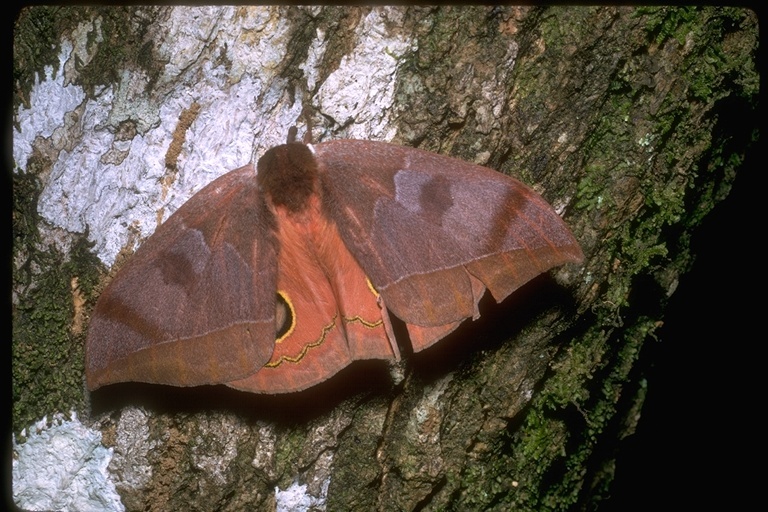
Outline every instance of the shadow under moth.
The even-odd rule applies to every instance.
[[[256,393],[280,393],[298,391],[324,381],[357,359],[396,359],[400,357],[389,314],[394,314],[405,323],[414,352],[423,350],[443,338],[467,318],[478,318],[478,303],[487,288],[498,303],[535,276],[563,263],[583,261],[581,248],[563,221],[544,199],[523,183],[490,169],[423,150],[364,140],[339,140],[313,144],[296,143],[293,127],[286,143],[268,150],[255,167],[249,164],[219,177],[188,200],[142,244],[102,293],[93,312],[86,341],[86,373],[89,390],[116,382],[135,381],[181,386],[221,384]]]

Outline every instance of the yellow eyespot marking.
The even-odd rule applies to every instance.
[[[280,357],[277,361],[267,363],[264,367],[273,368],[277,367],[284,362],[297,363],[301,361],[307,353],[310,348],[314,348],[320,346],[325,340],[327,335],[335,326],[338,315],[335,315],[331,322],[322,328],[322,333],[318,339],[305,345],[297,356],[289,356],[285,355]],[[284,336],[280,339],[283,339],[287,336]]]
[[[383,324],[383,320],[379,319],[378,321],[372,322],[367,321],[358,315],[349,318],[344,316],[344,321],[347,323],[359,322],[365,327],[370,328],[374,328],[379,326]]]
[[[368,286],[368,287],[378,300],[379,294],[375,288],[374,287],[369,278],[366,275],[366,282]]]
[[[277,345],[292,334],[296,325],[296,312],[293,304],[287,293],[281,290],[277,290],[278,300],[278,305],[277,303],[278,313],[275,318],[280,318],[279,306],[282,304],[287,310],[288,315],[287,324],[287,328],[281,335],[279,333],[286,324],[285,320],[284,318],[281,324],[277,326],[279,336],[278,334],[276,341]]]

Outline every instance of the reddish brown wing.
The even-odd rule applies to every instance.
[[[276,244],[274,238],[274,220],[258,193],[253,166],[249,165],[223,175],[191,198],[146,240],[101,295],[93,313],[86,342],[86,370],[90,390],[112,382],[137,381],[187,386],[225,382],[247,376],[259,370],[272,356],[275,336]]]
[[[246,391],[262,393],[281,393],[301,390],[326,380],[356,359],[393,359],[398,356],[397,345],[391,346],[377,296],[369,285],[363,272],[340,238],[336,226],[320,213],[313,198],[307,211],[294,217],[283,208],[277,208],[279,246],[277,290],[287,310],[285,316],[289,321],[281,328],[271,360],[260,370],[247,378],[228,383],[228,385]]]
[[[477,316],[477,304],[487,286],[498,302],[535,276],[563,263],[580,261],[584,258],[580,247],[562,220],[542,198],[527,186],[496,171],[421,150],[368,141],[340,140],[315,145],[326,212],[336,223],[343,240],[382,297],[385,306],[407,323],[415,350],[426,348],[452,330],[464,319]]]

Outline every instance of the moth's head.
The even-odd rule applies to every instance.
[[[293,213],[304,211],[308,205],[310,196],[318,191],[318,167],[314,154],[306,144],[293,142],[272,148],[265,153],[257,163],[257,183],[272,205],[276,207],[281,206]]]

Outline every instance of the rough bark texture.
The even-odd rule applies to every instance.
[[[690,237],[704,216],[726,195],[756,133],[758,19],[750,10],[722,8],[527,7],[263,8],[32,8],[20,12],[14,35],[14,158],[13,416],[15,433],[46,415],[72,409],[115,450],[108,470],[127,510],[268,510],[299,499],[301,510],[543,510],[594,509],[607,494],[613,474],[613,446],[633,431],[644,400],[643,369],[636,366],[640,351],[661,325],[668,299],[691,264]],[[500,306],[484,301],[483,316],[404,364],[404,380],[392,379],[384,365],[356,365],[318,388],[292,396],[258,397],[218,388],[178,390],[151,386],[113,386],[88,397],[83,386],[83,340],[89,312],[112,269],[171,211],[214,176],[259,157],[264,149],[283,140],[291,123],[303,126],[306,114],[313,118],[315,139],[351,137],[389,140],[463,158],[521,178],[541,191],[573,229],[588,258],[583,266],[567,266],[525,287]]]

